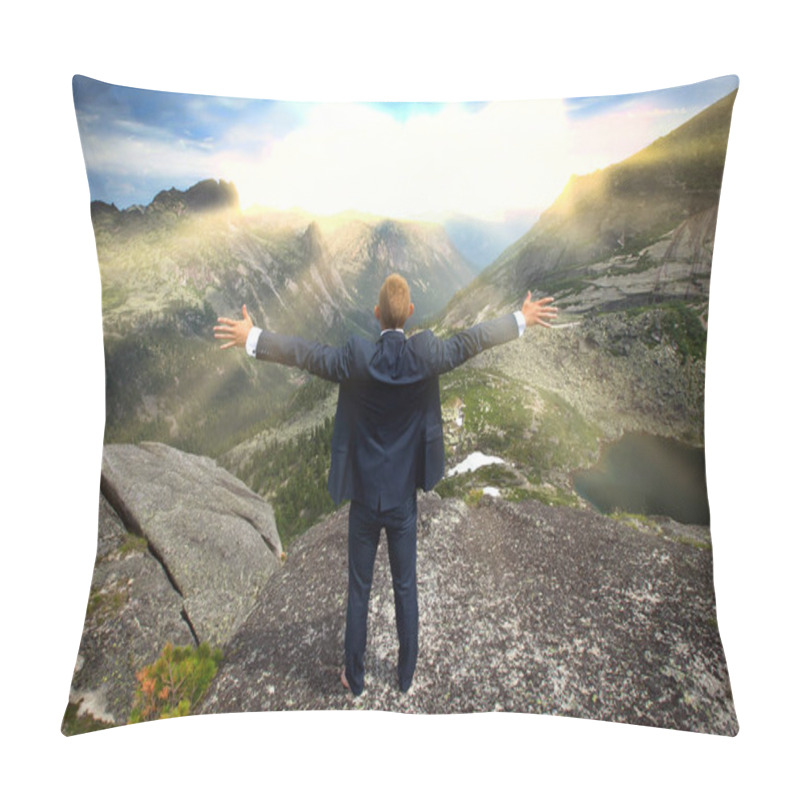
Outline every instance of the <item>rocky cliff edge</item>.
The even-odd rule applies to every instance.
[[[418,572],[420,603],[420,655],[413,688],[404,696],[395,687],[396,642],[392,589],[384,540],[379,548],[371,601],[365,692],[355,700],[339,686],[346,602],[346,549],[347,509],[340,510],[305,534],[291,552],[285,568],[266,585],[251,615],[227,645],[225,662],[199,711],[204,712],[352,708],[434,713],[501,711],[545,713],[732,735],[738,730],[723,650],[716,624],[709,529],[682,525],[667,519],[608,518],[591,511],[549,507],[532,500],[515,504],[486,497],[475,507],[430,495],[420,497]]]

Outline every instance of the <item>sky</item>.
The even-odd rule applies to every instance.
[[[495,222],[523,209],[539,213],[554,201],[572,174],[584,174],[622,160],[672,130],[737,87],[738,79],[729,76],[691,85],[638,94],[549,100],[455,103],[301,103],[183,94],[120,87],[75,75],[73,89],[78,123],[92,198],[122,207],[149,203],[159,191],[173,187],[184,189],[207,177],[235,183],[243,210],[255,204],[278,209],[300,208],[321,215],[351,210],[399,218],[442,219],[457,213]]]

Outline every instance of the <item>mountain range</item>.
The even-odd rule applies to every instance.
[[[451,301],[442,322],[447,326],[459,326],[477,318],[479,314],[518,302],[528,289],[557,296],[560,308],[578,313],[650,305],[672,299],[701,303],[707,301],[717,212],[735,91],[624,161],[584,176],[573,176],[553,204],[540,217],[534,226],[501,254],[478,278]]]
[[[136,442],[148,437],[177,444],[197,452],[216,452],[222,441],[261,419],[289,397],[300,377],[279,369],[258,369],[218,350],[210,332],[218,316],[239,316],[244,303],[257,325],[334,343],[343,341],[348,333],[375,336],[379,331],[372,312],[381,283],[390,272],[402,272],[410,283],[416,307],[414,321],[423,322],[441,309],[454,292],[474,278],[474,269],[456,249],[440,224],[389,219],[351,212],[329,217],[314,217],[302,211],[276,212],[265,208],[241,212],[234,185],[208,179],[184,191],[172,189],[158,193],[149,205],[118,209],[113,205],[95,201],[91,208],[101,274],[107,381],[107,440]]]
[[[332,400],[328,385],[291,370],[220,351],[210,332],[218,315],[238,315],[244,302],[258,325],[336,344],[352,332],[374,337],[378,331],[371,310],[384,275],[397,270],[408,277],[417,310],[411,326],[430,324],[442,334],[519,306],[526,290],[555,295],[565,327],[546,336],[526,335],[522,344],[500,349],[442,382],[449,459],[473,444],[515,461],[524,492],[574,502],[570,471],[593,464],[602,442],[634,428],[701,444],[706,318],[715,228],[733,93],[628,159],[588,175],[573,177],[550,208],[518,239],[477,276],[442,224],[387,219],[354,211],[320,218],[301,210],[240,209],[235,186],[224,181],[204,181],[189,189],[161,191],[150,204],[121,210],[102,202],[91,205],[102,277],[107,386],[106,443],[154,440],[218,458],[256,491],[276,502],[276,515],[298,533],[325,509],[324,484]]]
[[[518,307],[527,288],[556,296],[561,313],[556,329],[528,331],[521,340],[485,354],[440,379],[448,467],[475,450],[502,458],[506,466],[482,468],[478,473],[446,479],[436,488],[443,496],[468,497],[488,484],[508,498],[534,497],[550,504],[585,505],[574,489],[573,473],[596,464],[604,444],[635,431],[699,446],[703,444],[706,326],[714,235],[733,95],[645,150],[604,171],[571,180],[560,197],[523,236],[455,297],[432,326],[441,335]],[[333,508],[324,491],[334,399],[323,382],[311,382],[304,387],[306,406],[295,406],[279,426],[266,426],[224,454],[222,463],[274,505],[282,534],[292,538]]]

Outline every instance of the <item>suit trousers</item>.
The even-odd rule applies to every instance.
[[[418,646],[418,611],[416,569],[417,531],[417,502],[415,493],[406,503],[393,509],[374,511],[355,501],[351,501],[348,531],[348,599],[345,641],[345,672],[352,694],[359,695],[363,690],[369,597],[372,583],[374,563],[381,530],[385,527],[393,586],[397,634],[399,642],[397,673],[400,691],[406,691],[410,688],[417,660]]]

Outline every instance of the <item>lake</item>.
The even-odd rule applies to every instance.
[[[709,511],[707,495],[704,448],[687,446],[675,440],[641,433],[627,433],[619,440],[603,448],[599,462],[592,469],[579,471],[573,474],[574,487],[578,494],[604,513],[619,511],[649,515],[665,515],[679,522],[709,525]]]

